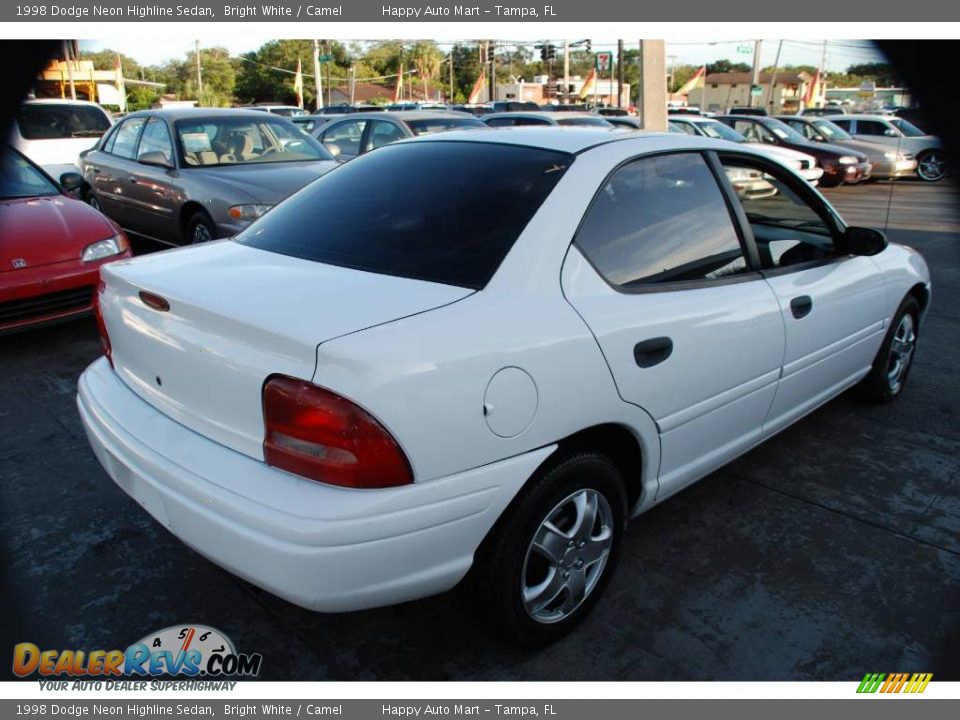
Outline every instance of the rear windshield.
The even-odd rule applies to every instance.
[[[94,106],[65,104],[28,103],[21,106],[17,113],[17,122],[21,136],[27,140],[59,139],[70,138],[98,138],[112,126],[104,111]]]
[[[424,135],[451,130],[464,129],[473,129],[478,128],[487,130],[486,124],[477,119],[471,118],[445,117],[443,118],[436,118],[408,120],[407,124],[415,135]]]
[[[563,126],[588,127],[598,127],[609,128],[613,125],[601,117],[570,117],[568,118],[559,118],[556,123]]]
[[[236,239],[243,244],[311,261],[477,289],[485,286],[524,228],[574,159],[567,153],[513,145],[454,141],[391,144],[346,163],[311,184],[246,229]]]

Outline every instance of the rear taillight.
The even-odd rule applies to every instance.
[[[316,481],[353,488],[382,488],[408,484],[413,481],[412,472],[407,458],[393,437],[374,417],[352,402],[330,391],[302,380],[276,374],[266,382],[263,392],[263,407],[265,427],[264,458],[268,464]]]
[[[101,307],[102,297],[106,289],[106,282],[101,278],[93,298],[93,308],[102,347],[105,356],[112,367],[113,367],[111,343],[106,328]]]

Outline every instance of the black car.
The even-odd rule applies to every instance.
[[[767,116],[768,114],[766,110],[762,107],[736,106],[729,109],[729,114],[734,115]]]
[[[773,117],[765,116],[731,115],[718,115],[717,119],[743,135],[748,141],[780,146],[806,153],[817,158],[824,171],[819,184],[824,187],[831,187],[846,183],[857,183],[867,180],[870,176],[872,167],[866,155],[850,148],[824,143],[819,143],[808,140],[787,124]]]

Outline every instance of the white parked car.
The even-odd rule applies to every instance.
[[[738,143],[748,143],[743,135],[727,125],[715,119],[701,116],[671,115],[668,120],[671,131],[703,136]],[[756,150],[791,168],[815,187],[825,171],[818,164],[817,159],[813,156],[790,148],[760,143]]]
[[[112,124],[111,116],[95,102],[51,99],[26,100],[18,109],[12,131],[12,145],[57,180],[65,172],[79,173],[79,154],[94,146]]]
[[[167,529],[214,562],[293,603],[328,613],[386,605],[448,590],[467,578],[479,608],[513,640],[533,646],[557,638],[592,609],[614,570],[625,523],[741,454],[857,383],[878,401],[896,398],[904,386],[931,289],[923,257],[869,229],[848,227],[817,191],[754,147],[679,134],[644,135],[550,128],[491,133],[461,131],[393,143],[335,169],[266,214],[236,238],[110,264],[102,272],[98,311],[105,353],[80,377],[78,405],[92,448],[110,476]],[[744,195],[727,178],[760,171],[776,192]]]

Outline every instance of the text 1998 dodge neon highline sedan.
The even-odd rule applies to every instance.
[[[465,578],[484,612],[514,640],[533,646],[557,638],[591,610],[614,570],[625,522],[713,471],[856,383],[874,400],[893,400],[904,386],[930,293],[929,273],[921,256],[869,229],[851,227],[800,177],[746,146],[683,135],[621,135],[592,130],[520,129],[495,133],[455,132],[386,146],[334,170],[261,218],[235,239],[111,264],[102,270],[98,315],[105,354],[80,379],[78,404],[91,444],[109,475],[167,529],[214,562],[293,603],[321,611],[344,611],[395,603],[447,590]]]

